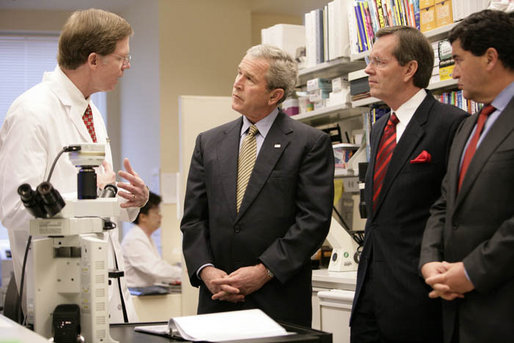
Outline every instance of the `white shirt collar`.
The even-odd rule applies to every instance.
[[[271,113],[256,123],[254,124],[256,125],[260,135],[264,138],[265,138],[277,116],[278,116],[278,108],[275,108]],[[243,124],[241,130],[240,136],[242,136],[248,129],[252,124],[243,114]]]
[[[404,103],[394,112],[402,125],[406,126],[414,114],[417,109],[421,104],[426,97],[427,93],[424,89],[420,89],[417,93]]]

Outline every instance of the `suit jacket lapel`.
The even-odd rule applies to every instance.
[[[494,123],[481,143],[478,147],[470,163],[462,184],[461,189],[457,196],[456,203],[456,208],[467,194],[486,163],[506,137],[511,134],[514,129],[514,99],[510,101],[510,102]],[[463,147],[460,151],[462,156]],[[469,135],[469,133],[466,137],[466,142]],[[472,125],[470,132],[473,127]]]
[[[457,195],[458,182],[460,171],[460,161],[467,141],[477,121],[477,115],[473,115],[473,116],[464,121],[460,130],[456,135],[454,139],[453,144],[449,158],[448,162],[447,173],[448,184],[447,197],[449,203],[455,203]]]
[[[370,173],[370,177],[371,187],[366,187],[367,193],[365,198],[370,199],[369,209],[373,214],[377,212],[373,210],[373,205],[372,201],[373,197],[373,191],[374,187],[373,183],[376,159],[378,151],[378,147],[384,131],[386,125],[389,118],[388,114],[387,120],[375,122],[374,126],[373,135],[372,139],[373,143],[371,147],[371,150],[373,153],[370,159],[370,165],[368,166]]]
[[[287,135],[293,131],[291,127],[287,123],[287,118],[284,113],[279,112],[264,141],[260,150],[245,193],[236,221],[241,218],[262,189],[277,162],[282,155],[290,141]],[[237,172],[235,178],[237,180]]]
[[[395,149],[383,182],[382,189],[379,196],[376,212],[378,212],[378,209],[394,181],[404,166],[422,138],[425,134],[425,130],[424,127],[427,121],[430,110],[436,100],[429,94],[428,94],[415,112],[404,132]]]
[[[221,183],[222,183],[224,192],[225,200],[229,207],[229,211],[235,218],[236,210],[237,167],[238,159],[240,134],[242,123],[242,117],[232,123],[235,123],[227,128],[221,141],[217,148],[218,170],[217,174]]]

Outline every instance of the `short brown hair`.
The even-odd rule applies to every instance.
[[[376,38],[392,34],[398,38],[398,43],[392,55],[397,59],[400,65],[403,66],[413,60],[418,62],[418,68],[413,78],[414,86],[421,88],[426,88],[428,85],[432,74],[434,62],[434,52],[431,45],[425,36],[418,29],[408,26],[394,26],[381,28],[376,34]]]
[[[90,53],[95,52],[101,55],[107,55],[114,52],[119,41],[133,34],[133,31],[129,23],[123,18],[113,13],[98,9],[88,9],[74,12],[69,18],[64,25],[59,39],[58,56],[58,65],[66,69],[75,69],[86,62]]]

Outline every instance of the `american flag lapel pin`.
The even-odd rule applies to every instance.
[[[275,144],[274,143],[274,148],[279,149],[277,148],[281,148],[281,144],[277,144],[279,143]]]

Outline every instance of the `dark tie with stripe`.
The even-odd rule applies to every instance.
[[[492,105],[488,104],[483,108],[478,116],[476,129],[474,135],[473,135],[465,152],[460,172],[458,186],[459,192],[466,173],[470,163],[475,153],[479,139],[484,127],[486,121],[488,117],[495,109]]]
[[[247,134],[243,141],[241,148],[240,155],[239,153],[238,168],[237,191],[236,197],[237,205],[237,211],[238,213],[248,184],[249,179],[254,167],[256,159],[257,153],[257,144],[255,135],[259,132],[255,125],[251,125]]]
[[[396,146],[396,126],[399,121],[395,113],[392,113],[384,129],[384,132],[381,139],[376,157],[373,181],[373,209],[375,209],[377,204],[382,187],[384,178],[386,174],[391,157]]]

